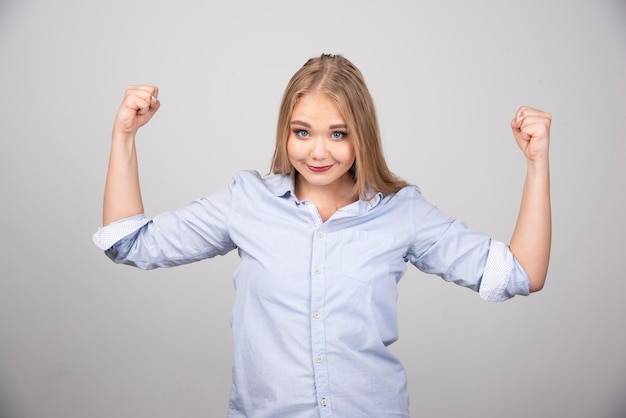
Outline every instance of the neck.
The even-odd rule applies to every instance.
[[[354,191],[354,182],[349,176],[345,176],[339,181],[330,185],[324,186],[314,186],[304,181],[300,175],[296,171],[295,182],[295,192],[297,197],[302,200],[307,200],[315,203],[317,207],[333,208],[338,209],[351,203],[355,202],[358,198]]]

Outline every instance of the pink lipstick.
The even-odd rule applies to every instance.
[[[307,166],[309,169],[310,170],[317,173],[321,173],[330,170],[333,166],[334,165],[318,166],[313,166],[307,165]]]

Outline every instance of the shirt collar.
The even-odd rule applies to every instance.
[[[295,197],[294,188],[294,174],[277,174],[269,176],[265,179],[265,183],[272,193],[279,197],[285,197],[289,194]]]
[[[279,197],[283,197],[292,196],[299,203],[294,191],[295,187],[295,175],[292,171],[290,174],[278,174],[270,176],[265,179],[267,186],[272,193]],[[347,208],[354,207],[358,212],[371,210],[375,207],[385,198],[381,192],[376,192],[371,199],[367,200],[361,199],[353,205],[348,205],[342,209],[351,210]],[[371,191],[368,191],[368,195],[371,195]]]

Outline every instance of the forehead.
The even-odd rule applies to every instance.
[[[298,120],[311,123],[316,121],[322,123],[328,121],[334,123],[344,123],[344,117],[338,105],[332,97],[325,93],[316,91],[307,93],[300,97],[294,106],[291,117],[291,121]]]

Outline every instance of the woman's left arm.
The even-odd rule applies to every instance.
[[[510,243],[511,251],[527,273],[530,281],[530,292],[542,290],[546,279],[550,254],[552,229],[551,224],[549,153],[550,127],[552,118],[550,114],[530,107],[523,106],[518,109],[511,125],[515,139],[527,159],[527,172],[523,190],[522,199],[517,221]]]

